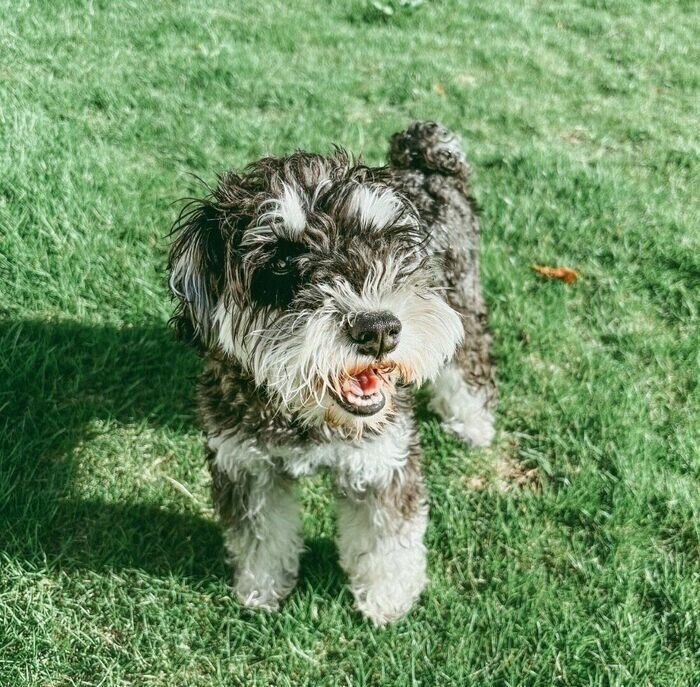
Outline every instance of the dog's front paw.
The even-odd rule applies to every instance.
[[[386,542],[380,543],[374,551],[361,554],[353,561],[343,561],[350,572],[350,587],[355,599],[357,609],[377,626],[381,626],[398,619],[409,612],[419,597],[427,582],[427,567],[426,550],[421,540],[424,527],[425,515],[415,525],[414,532],[406,531]],[[411,541],[412,534],[416,541]]]
[[[357,609],[376,626],[381,626],[399,619],[411,610],[424,588],[427,581],[425,574],[422,570],[417,576],[410,580],[392,579],[387,578],[374,581],[367,587],[353,587],[352,591],[355,597]]]
[[[234,591],[241,604],[249,608],[273,612],[278,611],[280,604],[289,594],[295,586],[296,578],[284,575],[281,580],[276,580],[270,576],[264,576],[257,578],[249,572],[243,570],[234,580]]]

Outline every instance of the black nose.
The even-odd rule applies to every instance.
[[[357,346],[359,351],[363,354],[379,357],[393,351],[398,344],[401,330],[401,322],[391,312],[367,312],[357,314],[350,322],[348,330],[350,337]]]

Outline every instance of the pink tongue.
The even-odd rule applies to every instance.
[[[380,379],[369,367],[356,375],[347,379],[343,385],[344,392],[349,392],[359,396],[365,395],[366,396],[370,395],[376,391],[380,385]]]
[[[376,391],[380,383],[379,377],[369,368],[358,374],[355,378],[362,389],[364,395],[370,395]]]

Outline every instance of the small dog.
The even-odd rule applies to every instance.
[[[433,380],[432,407],[454,432],[475,446],[488,445],[494,433],[493,409],[496,395],[485,309],[479,278],[478,223],[467,188],[469,169],[458,138],[436,123],[419,122],[392,137],[387,167],[372,168],[356,162],[338,147],[329,157],[300,151],[284,158],[266,157],[248,166],[243,174],[225,173],[207,198],[189,202],[175,224],[169,263],[169,285],[178,302],[173,321],[177,331],[199,350],[206,363],[198,388],[199,409],[207,437],[207,461],[212,477],[215,508],[223,524],[226,547],[234,568],[234,590],[245,606],[275,610],[295,585],[303,543],[299,507],[293,490],[294,479],[326,468],[333,473],[338,493],[338,548],[358,609],[378,626],[402,616],[411,608],[426,583],[426,551],[423,542],[428,508],[420,464],[421,453],[412,415],[412,386]]]

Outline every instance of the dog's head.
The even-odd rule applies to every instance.
[[[204,200],[191,201],[175,226],[169,264],[171,289],[180,302],[174,320],[179,330],[206,353],[233,357],[267,393],[271,403],[311,424],[327,422],[357,433],[368,427],[378,428],[391,414],[396,386],[432,378],[454,351],[464,333],[459,316],[445,301],[436,281],[435,266],[426,245],[428,237],[412,204],[390,187],[383,171],[352,163],[340,149],[331,157],[302,153],[283,158],[265,158],[247,168],[242,176],[230,173],[221,177],[217,188]]]

